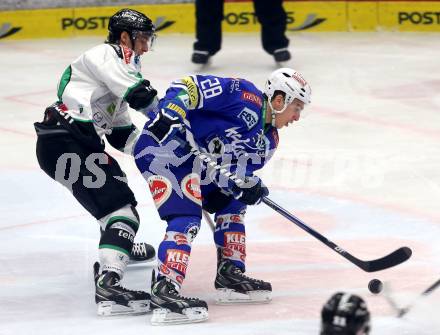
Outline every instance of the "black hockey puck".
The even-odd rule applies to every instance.
[[[377,294],[381,292],[383,288],[383,283],[378,279],[373,279],[369,282],[368,287],[369,291],[374,294]]]

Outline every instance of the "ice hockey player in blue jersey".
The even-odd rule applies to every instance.
[[[271,299],[271,283],[244,276],[246,252],[244,217],[247,205],[257,205],[269,192],[259,177],[253,173],[263,167],[272,155],[278,144],[278,134],[277,130],[299,120],[304,105],[310,103],[311,88],[301,75],[293,69],[281,68],[270,74],[263,93],[247,80],[236,78],[225,78],[208,75],[193,75],[173,82],[155,110],[150,112],[142,133],[134,148],[136,164],[147,181],[161,219],[167,222],[166,234],[158,249],[158,275],[152,282],[151,305],[154,310],[151,322],[157,325],[196,322],[208,319],[208,306],[203,300],[179,296],[179,290],[184,280],[191,252],[191,245],[200,228],[202,209],[214,214],[216,225],[214,239],[218,252],[215,286],[218,292],[217,303],[268,303]],[[191,152],[189,148],[196,148],[243,182],[236,183],[225,177],[224,171],[211,167]]]

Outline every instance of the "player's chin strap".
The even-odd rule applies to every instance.
[[[271,110],[271,125],[274,127],[276,127],[276,117],[275,119],[276,114],[279,114],[283,112],[287,107],[287,103],[285,101],[283,108],[280,110],[276,110],[272,105],[272,95],[270,96],[268,96],[268,105],[270,106]]]

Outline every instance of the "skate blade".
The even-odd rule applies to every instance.
[[[142,315],[148,313],[150,310],[150,300],[140,300],[138,301],[130,301],[127,306],[118,304],[113,301],[105,301],[97,303],[97,314],[100,316],[108,316],[131,315]]]
[[[172,312],[168,309],[161,308],[153,310],[153,315],[151,319],[151,324],[155,326],[168,325],[184,324],[191,323],[202,322],[208,319],[208,312],[206,308],[200,307],[196,307],[192,308],[183,309],[182,314]]]
[[[133,260],[129,260],[128,264],[126,265],[135,265],[149,263],[155,261],[156,261],[156,256],[153,256],[153,257],[143,260],[139,261]]]
[[[231,289],[217,289],[216,304],[220,305],[243,304],[261,304],[268,303],[272,300],[271,295],[271,291],[265,291],[261,290],[257,291],[249,291],[246,293],[240,293],[235,291]]]

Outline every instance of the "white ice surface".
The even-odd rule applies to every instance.
[[[272,190],[271,197],[339,245],[363,259],[377,258],[405,244],[413,249],[414,255],[406,264],[375,274],[364,273],[264,205],[250,209],[247,217],[248,273],[273,282],[274,298],[272,304],[257,306],[214,306],[215,251],[208,227],[204,225],[196,240],[183,293],[208,300],[210,317],[207,323],[160,328],[149,326],[149,316],[102,318],[96,316],[91,266],[97,257],[98,226],[65,189],[51,180],[39,169],[35,154],[35,136],[32,123],[41,120],[45,106],[56,100],[56,81],[70,61],[87,49],[101,42],[98,38],[12,42],[3,40],[0,44],[0,210],[0,334],[176,334],[287,334],[319,334],[319,309],[330,295],[341,290],[357,293],[365,298],[373,316],[373,335],[415,334],[440,334],[439,292],[421,301],[405,319],[397,319],[383,298],[367,292],[368,280],[375,278],[390,282],[402,306],[410,301],[439,277],[440,225],[440,68],[438,34],[291,34],[292,66],[303,73],[312,86],[313,94],[307,117],[281,131],[279,151],[260,175]],[[225,35],[222,51],[213,58],[213,64],[200,72],[250,79],[262,88],[266,77],[275,67],[270,56],[262,52],[259,35]],[[155,51],[143,56],[143,73],[162,94],[172,80],[200,70],[189,62],[193,40],[192,35],[161,36]],[[130,158],[117,155],[138,200],[142,224],[137,238],[158,246],[166,226],[158,218],[145,183]],[[123,282],[130,288],[148,289],[152,268],[139,266],[130,269]],[[135,122],[142,127],[142,117],[134,115]]]

